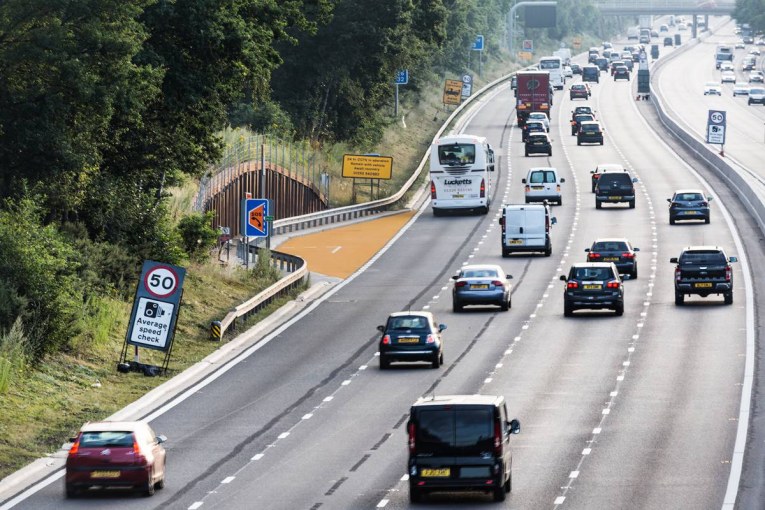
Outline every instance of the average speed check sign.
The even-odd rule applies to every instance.
[[[726,111],[709,110],[707,124],[707,143],[724,145],[725,141],[726,121]]]
[[[175,293],[178,287],[179,279],[178,275],[173,267],[165,265],[157,265],[145,272],[144,285],[147,292],[151,295],[157,298],[165,298]]]

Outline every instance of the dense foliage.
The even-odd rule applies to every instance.
[[[220,130],[230,123],[239,123],[315,141],[345,141],[369,147],[379,140],[389,120],[395,70],[407,68],[412,78],[406,90],[415,94],[433,79],[464,72],[471,57],[470,46],[478,33],[485,36],[487,54],[497,53],[507,43],[510,0],[3,0],[0,4],[0,200],[0,326],[0,336],[22,318],[14,331],[28,336],[34,354],[67,347],[94,296],[110,293],[129,296],[143,258],[176,263],[203,256],[215,238],[208,217],[196,215],[175,225],[167,211],[167,189],[204,172],[221,154]],[[559,3],[558,27],[545,31],[554,40],[591,29],[596,15],[590,0],[572,0]]]
[[[740,23],[748,23],[756,31],[765,31],[765,0],[736,0],[735,7],[732,17]]]

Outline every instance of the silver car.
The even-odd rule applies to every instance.
[[[498,305],[502,311],[507,311],[511,306],[511,286],[508,280],[512,279],[512,275],[507,275],[500,266],[491,264],[483,264],[479,265],[464,265],[457,274],[452,277],[454,281],[452,296],[453,300],[453,312],[461,312],[465,305]]]

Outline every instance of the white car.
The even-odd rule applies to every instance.
[[[736,82],[736,77],[735,72],[731,71],[723,71],[721,74],[721,83],[731,83],[735,84]]]
[[[730,62],[724,62],[720,64],[720,68],[719,68],[721,72],[726,71],[734,71],[734,65]]]
[[[707,82],[704,87],[704,95],[722,95],[722,91],[721,84],[717,82]]]
[[[748,81],[751,83],[764,83],[765,81],[765,77],[761,71],[751,71],[749,74]]]
[[[540,112],[531,112],[528,117],[528,121],[537,121],[542,122],[546,132],[550,132],[550,124],[549,119],[546,113]]]
[[[760,104],[765,105],[765,88],[761,87],[752,87],[749,91],[748,105],[756,104]]]
[[[564,66],[563,67],[563,76],[567,78],[573,78],[573,71],[570,66],[566,65]]]
[[[733,92],[733,96],[735,97],[741,95],[748,95],[749,93],[749,86],[745,84],[741,83],[743,84],[738,84],[734,85]]]
[[[749,50],[749,54],[752,55],[760,56],[761,54],[760,50],[758,48],[754,47]]]
[[[522,183],[525,184],[525,203],[548,201],[562,206],[562,201],[561,184],[565,182],[565,178],[560,178],[556,169],[552,167],[539,167],[529,169],[526,178],[522,179]]]

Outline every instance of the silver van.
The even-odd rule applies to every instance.
[[[552,250],[550,232],[552,225],[557,223],[556,218],[551,216],[550,207],[546,204],[524,204],[522,205],[505,205],[502,210],[502,214],[499,220],[501,227],[501,242],[502,256],[506,257],[515,252],[542,252],[546,256],[551,256]]]

